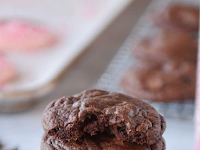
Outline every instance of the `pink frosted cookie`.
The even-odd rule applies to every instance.
[[[32,51],[43,48],[51,46],[56,43],[57,39],[53,33],[51,32],[46,28],[42,26],[34,24],[21,20],[11,20],[13,21],[8,21],[0,23],[0,51],[10,51],[8,50],[15,51]]]
[[[16,75],[15,69],[12,63],[7,60],[1,55],[0,56],[0,84],[1,86],[6,83],[12,80]]]

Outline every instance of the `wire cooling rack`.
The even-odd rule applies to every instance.
[[[154,0],[148,7],[143,15],[128,37],[125,41],[121,48],[119,50],[114,58],[111,62],[107,69],[101,77],[97,83],[96,88],[105,89],[103,90],[113,91],[124,92],[120,86],[119,84],[120,78],[124,73],[128,69],[135,64],[135,61],[131,54],[136,44],[141,38],[150,34],[151,34],[157,30],[153,25],[151,19],[151,12],[159,11],[165,7],[172,0]],[[194,113],[194,100],[188,100],[180,101],[176,100],[178,101],[167,103],[161,102],[157,102],[145,101],[148,103],[152,105],[158,112],[162,114],[166,117],[172,118],[189,119],[193,119]],[[191,1],[198,4],[198,0],[177,0],[174,2],[190,2],[191,4]]]

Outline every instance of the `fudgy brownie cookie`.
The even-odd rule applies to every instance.
[[[189,99],[194,99],[195,93],[196,66],[195,63],[191,62],[183,62],[169,61],[169,62],[162,64],[155,64],[151,66],[148,64],[145,66],[141,67],[136,67],[130,70],[123,76],[121,81],[121,85],[126,92],[131,94],[137,97],[144,99],[156,101],[169,101]]]
[[[46,108],[43,113],[43,127],[46,133],[56,139],[72,140],[75,141],[79,139],[86,134],[88,134],[91,136],[97,135],[103,132],[109,133],[111,135],[115,135],[116,138],[121,141],[133,142],[137,144],[146,144],[150,145],[154,144],[159,141],[166,127],[166,124],[164,119],[153,107],[146,103],[140,100],[120,93],[110,92],[105,91],[101,90],[91,89],[93,90],[87,90],[75,95],[68,97],[64,97],[60,99],[54,101],[49,104]]]
[[[143,61],[150,61],[163,62],[171,60],[171,59],[188,60],[196,62],[198,45],[197,38],[193,36],[189,33],[184,31],[176,30],[175,31],[169,30],[162,30],[152,37],[141,40],[136,46],[133,51],[133,56]]]
[[[41,146],[41,150],[165,150],[165,142],[162,137],[156,144],[151,145],[151,146],[146,144],[142,145],[140,145],[133,143],[119,141],[116,137],[112,136],[111,138],[109,135],[93,136],[92,138],[89,136],[82,138],[77,141],[58,140],[48,136],[49,135],[45,135],[42,140]]]
[[[199,9],[198,7],[194,7],[189,5],[177,4],[171,4],[162,12],[158,15],[154,17],[154,21],[157,26],[170,29],[171,28],[176,28],[180,29],[180,28],[192,31],[198,31],[199,25]]]

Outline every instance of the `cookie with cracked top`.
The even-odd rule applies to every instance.
[[[174,60],[180,60],[187,61],[185,60],[196,62],[197,58],[198,42],[197,38],[189,33],[184,31],[177,30],[171,31],[173,30],[160,30],[159,32],[154,35],[154,36],[143,39],[139,42],[133,50],[133,53],[134,57],[140,60],[145,61],[162,63],[167,61]]]
[[[196,67],[195,63],[187,61],[182,62],[180,61],[169,61],[169,62],[162,64],[147,64],[143,66],[135,67],[131,69],[126,73],[124,75],[121,80],[121,85],[125,92],[129,93],[139,98],[155,101],[161,101],[166,102],[178,100],[182,100],[189,99],[193,100],[195,95],[196,73]]]
[[[199,26],[199,8],[194,6],[183,4],[171,4],[162,12],[158,15],[153,16],[153,20],[155,24],[156,25],[163,28],[173,29],[174,28],[178,29],[182,29],[190,31],[194,31],[198,32]]]
[[[113,136],[111,137],[107,135],[102,136],[102,135],[95,136],[91,138],[90,136],[85,137],[76,141],[58,140],[48,136],[49,135],[44,135],[41,145],[41,150],[165,150],[165,142],[162,137],[156,144],[150,145],[144,144],[146,145],[140,145],[133,143],[126,142],[122,142],[117,139]]]
[[[121,93],[102,91],[104,90],[91,89],[93,90],[87,90],[75,95],[61,98],[50,103],[46,108],[43,113],[43,127],[46,133],[50,136],[56,139],[72,140],[75,141],[79,139],[86,134],[93,136],[97,135],[103,132],[113,135],[120,141],[133,142],[137,144],[146,144],[150,145],[154,144],[159,141],[166,127],[165,119],[151,106],[143,101]]]

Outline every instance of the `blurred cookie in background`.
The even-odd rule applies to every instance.
[[[11,62],[2,55],[0,55],[0,86],[2,86],[7,83],[14,79],[16,76],[16,71],[14,66],[15,65],[11,63],[13,62]]]
[[[11,20],[9,21],[2,21],[0,24],[0,51],[5,51],[3,52],[12,51],[24,51],[22,52],[28,51],[32,51],[44,48],[49,47],[53,45],[57,42],[57,38],[54,34],[54,33],[49,30],[48,28],[41,25],[34,24],[24,20]]]
[[[169,29],[173,28],[184,29],[189,31],[193,31],[198,32],[199,26],[199,7],[183,4],[170,4],[165,10],[159,14],[153,17],[153,20],[155,25],[160,27]]]
[[[187,61],[170,61],[163,64],[155,64],[157,63],[151,64],[143,64],[134,68],[130,70],[122,77],[121,81],[121,85],[125,92],[126,92],[135,96],[136,97],[148,100],[157,101],[161,101],[166,102],[180,100],[190,99],[194,99],[195,93],[196,71],[196,67],[195,63]]]
[[[139,42],[134,49],[133,52],[134,57],[143,61],[147,61],[164,62],[173,59],[178,60],[176,59],[183,60],[187,60],[196,62],[197,57],[198,43],[197,37],[185,31],[179,30],[161,30],[153,36],[144,39]]]

